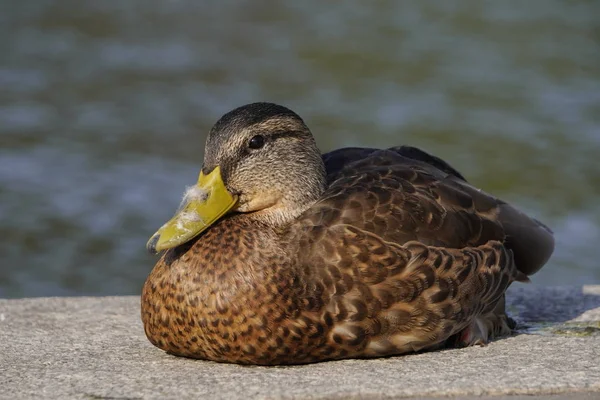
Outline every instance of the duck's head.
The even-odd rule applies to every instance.
[[[250,217],[272,226],[282,226],[291,222],[316,201],[324,191],[326,182],[325,169],[320,152],[310,131],[298,115],[285,107],[270,103],[253,103],[233,110],[221,117],[211,130],[206,141],[204,161],[197,184],[187,189],[180,207],[174,217],[160,228],[147,243],[147,249],[154,253],[183,244],[196,236],[230,212],[245,213]]]

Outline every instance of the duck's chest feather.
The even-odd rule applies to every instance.
[[[157,264],[144,285],[142,297],[142,317],[147,335],[151,342],[160,348],[178,355],[222,361],[254,363],[271,363],[273,358],[284,357],[295,359],[306,352],[306,346],[310,345],[304,336],[306,332],[313,331],[323,333],[325,327],[313,327],[314,323],[308,320],[303,323],[304,329],[297,329],[282,322],[300,319],[301,302],[307,289],[292,266],[285,251],[281,248],[275,235],[270,229],[245,223],[243,218],[230,218],[218,223],[196,241],[166,252]]]

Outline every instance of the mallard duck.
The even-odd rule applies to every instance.
[[[298,364],[337,359],[387,356],[457,345],[486,344],[491,338],[511,333],[511,321],[504,312],[504,293],[513,281],[525,281],[545,264],[554,250],[553,234],[546,226],[508,204],[468,184],[464,177],[446,162],[414,147],[401,146],[387,149],[345,148],[322,155],[308,127],[296,113],[277,104],[255,103],[239,107],[220,118],[209,133],[198,183],[187,190],[179,211],[148,240],[148,251],[163,253],[142,288],[141,315],[149,342],[173,355],[224,362],[267,365]]]

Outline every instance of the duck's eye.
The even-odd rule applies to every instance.
[[[248,147],[252,149],[258,149],[263,147],[265,143],[265,141],[264,137],[260,135],[256,135],[251,138],[248,143]]]

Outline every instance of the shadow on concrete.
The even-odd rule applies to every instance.
[[[600,321],[600,290],[596,287],[538,287],[531,285],[519,285],[509,289],[507,296],[507,312],[520,323],[562,323],[574,320],[589,321]]]

